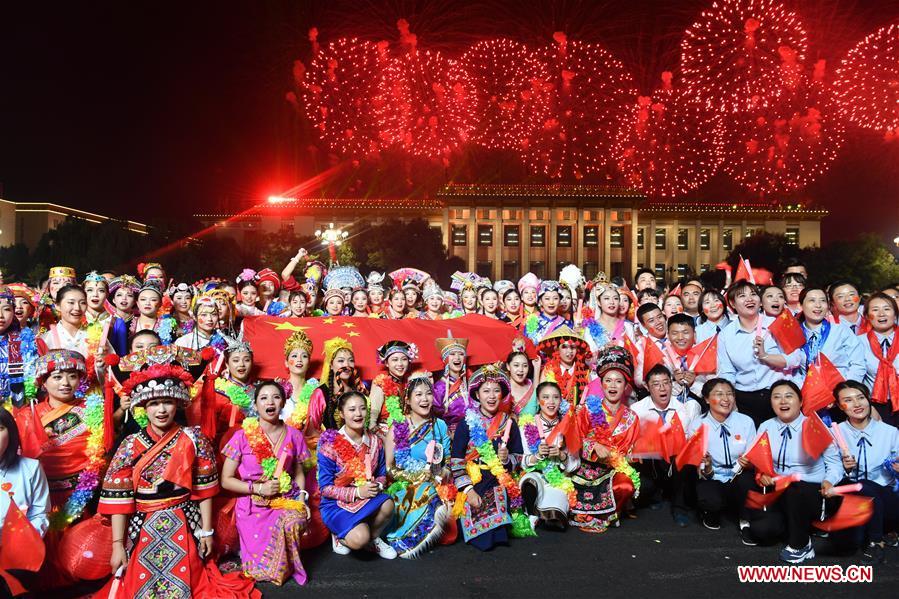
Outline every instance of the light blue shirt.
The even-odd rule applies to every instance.
[[[863,382],[870,391],[873,390],[874,384],[880,364],[878,357],[872,351],[867,335],[857,337],[861,344],[865,362],[865,374]],[[880,348],[880,357],[883,353],[882,341],[886,340],[891,345],[897,341],[893,332],[885,336],[875,332],[876,339]],[[893,361],[893,365],[899,372],[899,353]]]
[[[845,380],[864,381],[866,370],[864,349],[858,336],[853,333],[847,325],[840,323],[832,323],[827,337],[819,349],[819,353],[824,353],[838,370]],[[793,371],[792,380],[801,387],[809,370],[805,352],[800,349],[801,359],[799,366]],[[810,341],[809,334],[821,335],[822,325],[816,329],[806,332],[807,337]]]
[[[817,459],[811,458],[802,448],[802,427],[806,417],[801,414],[788,425],[776,417],[764,421],[759,429],[758,434],[768,433],[775,471],[779,475],[799,474],[802,481],[820,483],[826,480],[835,485],[844,477],[842,462],[835,443],[831,443]]]
[[[838,424],[849,452],[855,459],[858,467],[848,474],[853,481],[869,480],[883,486],[891,485],[894,479],[893,472],[884,468],[884,460],[899,456],[899,429],[880,421],[870,420],[864,429],[860,430],[851,425],[848,421]]]
[[[756,329],[747,331],[741,327],[739,319],[735,317],[718,336],[718,376],[731,382],[738,390],[750,392],[768,388],[777,381],[788,377],[799,362],[799,350],[787,356],[787,365],[785,370],[774,369],[759,361],[754,352],[753,345],[756,334]],[[768,324],[774,320],[762,315],[762,327],[761,331],[764,342],[764,349],[767,354],[778,355],[783,354],[776,341],[768,332]]]
[[[694,421],[689,434],[694,434],[702,424],[708,424],[708,453],[711,458],[713,471],[712,479],[724,482],[730,481],[734,476],[733,468],[737,462],[737,458],[746,452],[747,446],[756,437],[756,428],[752,419],[746,415],[738,412],[731,412],[723,423],[718,422],[710,413],[701,418]]]
[[[697,323],[695,331],[695,342],[700,343],[712,337],[721,331],[731,322],[726,314],[716,323],[712,322],[708,320],[704,322]]]

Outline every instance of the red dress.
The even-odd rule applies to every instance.
[[[125,546],[129,558],[117,597],[141,598],[160,597],[197,597],[220,598],[260,597],[252,581],[237,573],[222,575],[212,560],[203,561],[198,554],[198,543],[193,532],[201,528],[199,501],[215,496],[219,488],[217,467],[211,443],[198,429],[176,426],[160,438],[147,428],[127,437],[116,452],[102,484],[99,512],[106,515],[123,514],[130,516],[125,536]],[[99,596],[106,596],[102,590]]]

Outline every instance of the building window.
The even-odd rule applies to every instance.
[[[733,248],[733,229],[727,228],[722,230],[722,248],[727,251],[731,251]]]
[[[479,276],[488,278],[492,277],[492,261],[478,261],[476,264],[476,272]]]
[[[785,236],[789,245],[799,246],[799,227],[787,227]]]
[[[701,250],[710,250],[710,229],[706,228],[701,228],[700,233],[699,242]]]
[[[645,249],[645,227],[639,227],[637,231],[637,249],[641,250]]]
[[[689,245],[688,234],[688,229],[684,228],[678,228],[678,250],[687,250]]]
[[[467,246],[467,225],[452,225],[452,244],[455,246]]]
[[[655,271],[655,276],[658,284],[664,284],[666,264],[662,263],[656,263],[654,271]]]
[[[520,272],[519,263],[516,261],[504,261],[503,266],[503,278],[507,280],[516,281],[520,278]]]
[[[712,266],[708,263],[702,263],[700,269],[700,273],[704,273],[710,271]]]
[[[493,243],[493,225],[478,225],[478,246],[491,246]]]
[[[536,225],[530,227],[530,247],[545,247],[546,239],[546,225]]]
[[[595,277],[598,272],[598,265],[596,262],[592,262],[588,261],[583,263],[583,270],[584,276],[587,281],[591,280]]]
[[[504,232],[504,245],[508,247],[518,247],[520,243],[520,225],[505,225],[503,230]]]
[[[598,247],[598,236],[599,226],[584,226],[584,247]]]
[[[530,264],[530,272],[531,272],[541,279],[545,278],[546,270],[545,266],[545,262],[539,261],[531,261]]]
[[[688,274],[689,268],[687,264],[683,263],[679,263],[677,266],[677,274],[679,279],[684,277]]]
[[[557,247],[572,247],[572,227],[568,225],[563,226],[557,226]]]
[[[610,229],[610,248],[623,248],[624,228],[623,226],[611,226]]]
[[[666,249],[666,232],[664,228],[656,228],[655,233],[655,249],[660,250]]]

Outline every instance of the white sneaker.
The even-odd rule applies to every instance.
[[[378,555],[382,558],[391,560],[397,558],[398,554],[394,548],[380,538],[376,538],[372,544],[373,548]]]
[[[336,537],[336,536],[332,534],[332,548],[333,552],[339,555],[347,555],[351,553],[351,550],[340,542]]]

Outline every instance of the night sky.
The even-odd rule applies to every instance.
[[[452,1],[367,0],[303,2],[249,1],[241,2],[111,2],[45,3],[43,8],[8,2],[0,11],[2,93],[0,97],[0,173],[4,199],[16,201],[50,201],[121,217],[149,221],[163,213],[177,216],[214,210],[224,205],[249,204],[290,187],[328,166],[304,122],[284,99],[292,87],[292,61],[310,57],[309,27],[318,26],[322,43],[347,34],[375,40],[395,37],[395,20],[407,17],[422,46],[453,52],[477,40],[504,35],[530,44],[549,39],[555,30],[566,30],[570,38],[604,42],[632,71],[643,89],[677,64],[679,36],[707,3],[693,0],[643,1],[638,0],[523,2],[510,0]],[[872,230],[890,239],[899,233],[899,144],[849,128],[848,142],[830,171],[794,199],[812,200],[832,210],[824,228],[825,240]],[[871,31],[899,18],[899,2],[807,0],[785,3],[800,12],[810,33],[811,58],[826,58],[834,67],[843,52]],[[732,201],[750,197],[719,175],[689,198]]]

